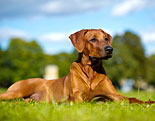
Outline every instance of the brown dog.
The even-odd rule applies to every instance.
[[[32,99],[38,101],[43,101],[50,102],[54,101],[58,102],[67,101],[81,102],[85,101],[89,101],[95,98],[100,98],[103,100],[107,100],[120,101],[124,99],[128,99],[130,103],[149,103],[147,104],[155,103],[155,101],[141,101],[135,98],[128,98],[118,93],[107,76],[105,71],[102,65],[102,59],[107,59],[111,57],[112,57],[112,53],[113,49],[111,43],[112,45],[112,37],[101,29],[91,29],[89,30],[82,30],[75,33],[69,36],[74,46],[79,53],[79,56],[77,61],[72,63],[69,74],[66,76],[59,79],[53,80],[48,80],[37,78],[33,79],[23,80],[17,82],[8,88],[8,90],[4,93],[0,94],[0,99],[5,100],[13,99],[18,98],[23,98],[27,101]]]

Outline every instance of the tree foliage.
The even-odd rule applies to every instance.
[[[10,43],[6,51],[2,52],[1,57],[0,68],[1,66],[0,73],[0,84],[3,86],[7,86],[16,81],[23,79],[31,78],[36,77],[42,77],[43,75],[42,70],[45,68],[41,65],[44,65],[44,56],[43,51],[40,46],[40,45],[37,44],[36,41],[27,42],[19,38],[15,38],[11,39]]]
[[[147,65],[147,81],[151,84],[155,85],[155,54],[153,55],[148,58]]]

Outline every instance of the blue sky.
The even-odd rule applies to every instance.
[[[101,28],[109,33],[113,36],[117,34],[123,34],[127,30],[133,31],[140,36],[143,44],[145,48],[147,55],[155,54],[155,0],[43,0],[45,1],[39,0],[0,0],[0,45],[4,48],[6,48],[9,42],[9,39],[13,37],[20,37],[28,41],[35,39],[43,48],[46,53],[52,54],[57,53],[62,51],[71,52],[73,47],[68,37],[71,33],[75,32],[81,29]]]

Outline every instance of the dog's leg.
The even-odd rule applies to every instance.
[[[83,95],[82,94],[84,93],[80,92],[74,92],[73,97],[72,96],[73,101],[79,103],[79,102],[83,102],[84,100],[83,99]]]
[[[125,96],[118,94],[107,94],[107,98],[108,97],[114,101],[120,102],[121,101],[124,99],[129,101],[129,103],[133,103],[144,104],[151,104],[155,103],[155,101],[142,101],[138,99],[134,98],[129,98]]]
[[[155,101],[142,101],[135,98],[129,98],[125,96],[119,94],[114,87],[111,82],[107,77],[105,80],[100,83],[100,86],[99,84],[101,91],[102,89],[102,94],[108,97],[114,101],[120,102],[121,101],[124,99],[127,100],[129,100],[129,103],[133,103],[144,104],[142,103],[150,104],[155,103]]]
[[[9,91],[5,92],[1,94],[0,95],[0,99],[3,100],[8,100],[17,98],[21,98],[22,96],[22,94],[18,91]]]
[[[44,82],[44,80],[42,79],[35,78],[37,79],[31,79],[19,81],[10,86],[7,91],[1,94],[0,95],[0,99],[3,100],[7,100],[19,98],[30,96],[31,94],[35,93],[35,91],[39,89],[39,88]]]
[[[33,100],[37,102],[45,101],[46,102],[50,102],[49,98],[45,91],[41,91],[37,92],[33,94],[29,97],[24,99],[25,102],[33,101]]]

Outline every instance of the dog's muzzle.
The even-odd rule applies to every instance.
[[[90,58],[93,60],[103,59],[106,60],[112,57],[113,48],[111,46],[107,46],[104,48],[106,55],[103,57],[98,57],[94,56]]]
[[[104,59],[106,60],[112,57],[113,48],[111,46],[107,46],[103,49],[105,50],[106,56],[101,59]]]
[[[106,46],[104,49],[107,55],[112,55],[113,49],[111,46]]]

